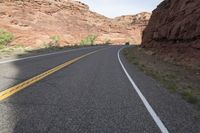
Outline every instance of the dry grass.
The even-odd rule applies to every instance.
[[[144,50],[138,46],[136,47],[130,47],[123,50],[123,52],[126,57],[129,61],[130,62],[136,66],[147,75],[151,76],[151,77],[160,82],[160,84],[164,86],[166,88],[171,92],[180,94],[185,100],[192,104],[194,104],[196,109],[200,110],[200,75],[199,71],[200,69],[194,69],[183,66],[177,65],[176,63],[172,63],[164,61],[157,56],[152,53],[154,52]]]

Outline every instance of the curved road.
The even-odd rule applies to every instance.
[[[128,63],[120,52],[118,57],[118,53],[122,46],[95,46],[86,48],[52,54],[30,58],[0,62],[0,91],[4,91],[9,88],[58,66],[73,59],[94,51],[91,55],[88,55],[65,67],[24,88],[21,90],[0,101],[0,132],[5,133],[76,133],[126,133],[158,133],[162,132],[185,133],[196,133],[200,132],[200,121],[193,116],[197,112],[188,104],[179,97],[169,92],[149,77],[140,72],[138,69]],[[134,82],[136,86],[131,83],[130,79]],[[149,111],[149,106],[153,108]],[[136,90],[139,89],[139,94]]]

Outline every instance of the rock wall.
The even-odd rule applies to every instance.
[[[126,28],[126,32],[127,30],[129,34],[133,37],[135,42],[133,43],[137,44],[141,44],[142,37],[142,33],[144,29],[145,29],[148,24],[149,20],[151,16],[151,13],[146,12],[143,12],[139,13],[135,15],[128,15],[117,17],[113,19],[113,23],[120,25]]]
[[[160,56],[167,60],[171,60],[176,61],[182,63],[200,64],[200,59],[199,61],[200,53],[200,0],[164,0],[153,12],[152,16],[149,22],[149,24],[146,28],[143,33],[142,45],[143,47],[151,49]]]
[[[89,35],[97,35],[98,37],[96,43],[103,43],[109,41],[110,43],[119,44],[129,41],[132,43],[141,43],[141,34],[146,24],[147,19],[143,25],[144,20],[140,22],[134,23],[132,21],[123,23],[122,24],[122,20],[111,19],[97,13],[90,11],[88,5],[77,1],[71,0],[0,0],[0,29],[5,29],[13,33],[14,33],[15,39],[12,43],[13,45],[17,44],[21,44],[29,46],[36,46],[36,47],[49,42],[51,36],[59,35],[61,39],[60,43],[64,45],[73,44],[78,44],[81,40]],[[139,22],[140,17],[136,18]],[[128,20],[123,20],[124,21]]]

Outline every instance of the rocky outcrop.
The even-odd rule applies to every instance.
[[[200,53],[200,0],[164,0],[153,12],[152,16],[147,27],[144,31],[142,42],[143,47],[151,49],[157,53],[163,58],[167,60],[172,60],[189,65],[194,64],[200,64],[200,59],[199,61]]]
[[[124,24],[129,26],[138,25],[145,26],[147,25],[149,20],[151,16],[151,13],[145,12],[140,13],[135,15],[127,15],[114,18],[114,20],[121,24]]]
[[[121,27],[125,27],[127,32],[133,37],[136,44],[141,44],[142,33],[143,31],[146,27],[151,16],[151,13],[144,12],[134,15],[127,15],[114,18],[113,22],[119,25],[121,25]]]
[[[89,7],[85,4],[77,1],[71,0],[4,0],[0,2],[0,28],[5,29],[13,33],[16,39],[11,44],[23,44],[29,46],[39,46],[46,43],[50,41],[50,37],[55,35],[60,36],[61,39],[60,44],[77,44],[84,38],[89,35],[97,35],[96,43],[102,43],[107,42],[120,44],[129,41],[132,43],[141,43],[141,34],[149,18],[141,18],[142,20],[140,23],[140,15],[126,17],[134,20],[116,18],[118,19],[111,19],[104,16],[96,13],[89,10]]]

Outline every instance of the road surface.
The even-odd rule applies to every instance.
[[[124,46],[95,46],[82,49],[78,49],[62,52],[14,60],[5,61],[0,61],[0,100],[0,133],[83,133],[158,133],[162,132],[183,133],[200,133],[200,121],[196,116],[197,112],[187,103],[178,96],[169,92],[155,81],[141,72],[134,66],[130,65],[126,60],[120,50]],[[6,91],[6,97],[1,96]],[[27,83],[26,80],[33,79]],[[23,85],[17,87],[21,82]],[[37,76],[42,74],[44,76]],[[10,87],[11,90],[7,91]]]

